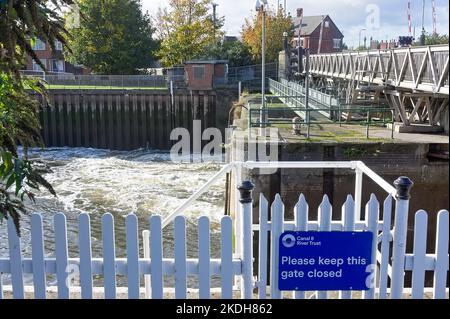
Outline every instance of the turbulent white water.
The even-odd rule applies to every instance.
[[[27,203],[29,212],[41,212],[44,218],[45,247],[47,255],[52,256],[54,252],[53,227],[53,215],[61,211],[67,215],[69,248],[70,257],[78,257],[78,215],[82,212],[90,213],[92,226],[93,250],[94,257],[100,257],[102,248],[101,239],[101,216],[105,213],[112,213],[115,217],[117,257],[125,257],[125,249],[124,216],[130,213],[136,213],[139,219],[139,230],[148,229],[148,218],[155,213],[165,217],[181,204],[221,168],[218,163],[177,164],[171,162],[169,154],[142,150],[131,152],[125,152],[85,149],[54,148],[43,151],[32,150],[30,157],[51,170],[45,177],[54,187],[58,195],[57,198],[43,191],[38,194],[36,204]],[[187,241],[189,257],[195,257],[197,250],[197,220],[199,216],[206,215],[211,217],[212,237],[212,250],[215,255],[218,250],[219,220],[224,212],[224,178],[185,212],[188,219]],[[25,256],[31,256],[29,216],[23,216],[21,224],[22,228],[22,249]],[[165,257],[171,257],[173,253],[173,229],[170,225],[164,232],[165,244]],[[0,228],[0,256],[8,257],[6,229],[6,223],[1,223]]]

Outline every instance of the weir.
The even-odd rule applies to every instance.
[[[169,150],[173,144],[169,137],[173,129],[180,127],[188,129],[192,137],[193,121],[198,119],[202,124],[202,131],[207,128],[214,127],[224,131],[227,122],[228,112],[235,97],[231,91],[191,91],[179,90],[175,91],[173,96],[166,90],[143,90],[139,91],[105,90],[51,90],[48,104],[40,96],[36,96],[42,103],[41,115],[42,134],[46,147],[80,147],[117,150],[133,150],[141,148],[147,148],[163,150]]]

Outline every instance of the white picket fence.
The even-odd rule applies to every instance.
[[[57,298],[68,299],[71,291],[71,276],[78,274],[82,299],[90,299],[94,297],[93,276],[99,275],[104,277],[103,297],[107,299],[113,299],[117,297],[116,279],[119,274],[127,277],[127,294],[129,299],[139,299],[141,289],[141,276],[151,275],[150,288],[152,299],[162,299],[164,294],[163,280],[164,276],[175,276],[175,298],[185,299],[187,295],[187,276],[192,275],[197,276],[199,284],[198,294],[201,299],[209,298],[211,291],[211,276],[221,276],[220,298],[229,299],[233,298],[233,284],[234,276],[241,275],[241,261],[233,258],[232,241],[232,219],[226,215],[221,221],[221,259],[211,259],[210,236],[210,220],[206,216],[198,219],[198,259],[187,259],[186,220],[182,215],[175,218],[174,235],[175,258],[169,259],[163,258],[162,221],[161,216],[151,216],[150,221],[150,259],[139,257],[138,218],[133,214],[126,216],[126,258],[116,258],[114,219],[111,214],[105,214],[102,218],[102,230],[103,258],[92,258],[91,226],[89,214],[84,213],[79,216],[78,238],[79,258],[68,258],[68,249],[66,215],[59,213],[54,216],[54,231],[55,257],[48,258],[44,249],[43,220],[41,214],[32,214],[31,221],[32,258],[22,258],[21,249],[21,241],[11,220],[7,224],[9,247],[9,258],[0,258],[0,274],[10,274],[13,298],[21,300],[25,296],[23,274],[33,274],[34,298],[45,299],[48,291],[46,275],[56,275],[57,283]],[[0,300],[4,297],[2,284],[0,279]]]
[[[356,173],[355,202],[350,194],[342,207],[342,219],[332,220],[332,207],[326,195],[318,210],[318,220],[311,220],[309,205],[302,194],[294,210],[295,221],[287,221],[282,198],[278,195],[270,207],[264,196],[260,195],[259,224],[254,225],[250,183],[242,183],[240,202],[235,220],[227,216],[221,218],[220,247],[220,259],[211,258],[211,240],[210,219],[205,216],[198,219],[198,258],[187,259],[186,218],[180,215],[187,204],[172,213],[174,252],[174,258],[164,258],[162,231],[169,221],[158,216],[150,216],[148,229],[140,242],[137,217],[133,214],[126,216],[125,230],[126,246],[126,258],[116,258],[114,218],[109,214],[102,216],[102,258],[92,258],[91,222],[89,214],[79,215],[78,238],[79,258],[69,258],[66,219],[64,214],[54,215],[54,255],[49,258],[44,246],[43,217],[38,214],[31,215],[31,258],[22,257],[21,239],[17,235],[12,220],[7,222],[9,257],[0,258],[0,299],[7,297],[24,298],[28,290],[33,298],[42,299],[48,297],[51,287],[46,287],[48,275],[56,276],[58,298],[65,299],[72,297],[71,293],[79,288],[81,298],[88,299],[98,296],[99,291],[102,298],[112,299],[118,297],[117,276],[126,276],[128,298],[137,299],[145,292],[145,297],[158,299],[166,297],[186,298],[188,291],[188,276],[196,276],[198,280],[198,297],[204,299],[214,297],[226,299],[237,297],[248,299],[253,298],[310,297],[311,292],[301,292],[283,293],[278,290],[278,243],[282,231],[371,231],[374,237],[372,252],[373,260],[377,260],[377,272],[374,287],[361,295],[365,298],[444,298],[448,295],[449,247],[449,211],[441,211],[438,216],[435,249],[433,253],[427,253],[427,212],[418,211],[415,218],[414,248],[412,254],[406,253],[409,206],[409,198],[404,185],[395,189],[360,162],[336,163],[291,162],[267,163],[248,162],[231,164],[222,171],[244,167],[248,169],[270,167],[294,168],[299,166],[309,168],[337,168],[354,169]],[[375,196],[371,197],[365,208],[365,218],[361,219],[361,193],[363,172],[390,194],[381,205]],[[341,298],[361,298],[360,292],[342,291],[337,296]],[[435,273],[432,287],[425,287],[425,274],[428,270]],[[80,287],[70,287],[73,273],[79,273]],[[25,287],[24,274],[33,274],[33,287]],[[213,276],[220,278],[219,295],[211,286]],[[104,287],[94,287],[94,276],[103,276]],[[164,287],[164,277],[175,278],[175,287]],[[412,272],[412,283],[410,287],[405,287],[405,272]],[[257,242],[259,246],[259,259],[253,259],[253,247]],[[10,280],[12,287],[3,287],[2,277],[6,274]],[[331,293],[318,292],[314,295],[318,298],[334,297]],[[198,197],[207,187],[202,187],[187,203]],[[140,244],[144,247],[144,256],[140,256]]]

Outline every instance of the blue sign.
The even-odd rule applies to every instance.
[[[280,236],[279,265],[279,291],[322,291],[345,290],[355,290],[360,291],[369,290],[374,268],[372,264],[371,256],[373,236],[373,232],[285,232]]]

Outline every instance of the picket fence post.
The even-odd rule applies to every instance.
[[[434,282],[433,286],[434,288],[433,295],[434,299],[446,299],[446,279],[448,275],[448,270],[449,260],[448,256],[449,240],[449,212],[445,210],[439,211],[437,225],[435,255],[436,256],[434,276]]]
[[[271,207],[271,260],[270,265],[271,275],[270,279],[271,297],[273,299],[282,299],[282,293],[279,289],[279,277],[278,279],[279,271],[279,239],[284,230],[284,205],[281,198],[279,194],[277,194],[273,203]]]
[[[187,269],[186,264],[187,260],[186,243],[186,221],[184,216],[177,216],[174,221],[174,246],[175,268],[175,299],[187,299]]]
[[[108,213],[102,217],[102,230],[103,252],[104,263],[103,265],[104,279],[105,299],[116,299],[116,269],[115,262],[116,258],[115,249],[114,219],[112,214]]]
[[[327,195],[323,195],[323,200],[319,207],[318,215],[319,227],[319,231],[322,232],[330,232],[331,230],[332,210],[332,206]],[[317,294],[317,298],[320,299],[327,299],[328,297],[328,292],[326,291],[318,291]]]
[[[391,228],[392,204],[392,197],[390,194],[385,200],[383,204],[383,221],[381,251],[380,271],[379,276],[379,299],[386,299],[387,293],[388,278],[389,256],[390,250]]]
[[[58,291],[58,299],[69,299],[70,295],[69,289],[70,283],[68,276],[68,271],[70,270],[68,266],[68,250],[67,237],[66,220],[66,216],[61,213],[57,213],[54,217],[54,232],[55,244],[56,266],[57,287]]]
[[[308,231],[308,226],[309,208],[308,204],[304,195],[302,194],[301,194],[297,203],[294,209],[295,230],[297,231],[301,231],[305,232]],[[297,299],[305,299],[305,291],[295,291],[294,294],[294,298]]]
[[[22,265],[21,248],[20,239],[17,233],[16,226],[11,217],[7,221],[8,235],[9,247],[9,251],[11,272],[11,281],[13,289],[13,295],[14,299],[24,299],[24,291],[23,284],[24,286],[23,278]]]
[[[34,299],[46,299],[46,288],[45,265],[45,259],[43,234],[42,217],[40,214],[33,214],[31,220],[32,261],[33,267]]]
[[[407,235],[408,219],[410,196],[410,190],[414,183],[407,177],[401,177],[394,182],[394,184],[397,190],[396,199],[395,221],[393,253],[392,272],[391,299],[401,299],[403,295],[405,269],[405,259]]]
[[[268,247],[268,201],[261,192],[259,203],[259,223],[260,227],[259,232],[259,243],[258,278],[258,299],[267,299],[267,269]]]
[[[221,287],[222,299],[232,299],[233,295],[233,258],[232,235],[232,220],[230,216],[224,216],[221,221]]]
[[[414,245],[413,249],[414,259],[414,265],[412,273],[412,299],[423,299],[424,295],[425,276],[426,254],[427,236],[427,232],[424,232],[423,229],[427,229],[428,223],[428,213],[422,210],[417,212],[415,216],[414,235]]]
[[[251,299],[253,295],[253,236],[252,225],[253,205],[252,192],[255,186],[249,181],[244,181],[238,188],[240,195],[241,211],[242,239],[241,243],[242,251],[242,271],[241,294],[241,299]]]
[[[352,196],[348,195],[346,201],[342,207],[342,214],[344,226],[344,231],[351,232],[355,230],[355,203]],[[352,295],[352,291],[341,291],[339,295],[341,299],[351,299]]]
[[[208,216],[201,216],[198,221],[198,244],[199,258],[198,262],[199,276],[199,299],[210,299],[211,278],[210,255],[211,251],[210,244],[210,222]]]

